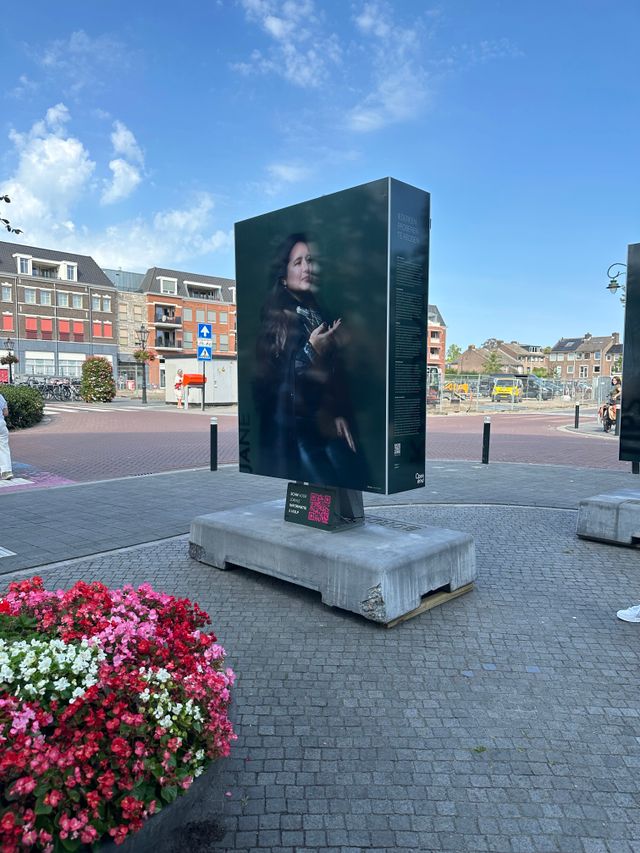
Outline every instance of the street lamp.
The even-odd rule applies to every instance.
[[[622,294],[620,299],[623,304],[625,303],[626,295],[626,285],[622,284],[618,281],[619,276],[626,275],[627,264],[619,263],[612,263],[607,270],[607,275],[609,279],[609,282],[606,288],[614,296],[621,287],[622,289]],[[617,267],[625,268],[617,271],[612,273],[612,270]]]
[[[143,323],[135,332],[138,344],[141,352],[145,352],[149,330]],[[146,368],[146,358],[141,358],[142,366],[142,403],[147,404]]]
[[[12,367],[13,345],[14,343],[10,337],[7,337],[5,341],[5,346],[7,353],[9,357],[8,365],[9,373],[9,385],[13,384],[12,379]]]

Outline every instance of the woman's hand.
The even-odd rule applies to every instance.
[[[323,323],[312,331],[309,337],[309,342],[315,351],[321,356],[325,355],[335,343],[335,336],[341,324],[341,319],[338,319],[331,324]]]
[[[344,417],[337,417],[334,421],[336,431],[338,436],[345,439],[349,447],[355,454],[356,448],[348,423]]]

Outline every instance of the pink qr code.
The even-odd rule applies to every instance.
[[[311,492],[310,495],[310,506],[308,514],[308,520],[324,524],[329,524],[329,515],[331,500],[331,495],[323,495]]]

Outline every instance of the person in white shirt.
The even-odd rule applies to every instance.
[[[0,479],[9,480],[13,478],[11,457],[9,446],[8,429],[5,419],[8,415],[8,405],[6,400],[2,394],[0,394]]]

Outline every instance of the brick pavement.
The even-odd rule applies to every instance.
[[[629,853],[639,851],[640,803],[637,774],[640,763],[640,707],[638,703],[638,627],[615,620],[615,609],[640,599],[637,551],[577,540],[574,510],[527,506],[469,505],[500,497],[522,499],[534,481],[527,479],[529,466],[490,466],[477,474],[468,466],[442,466],[440,476],[455,504],[385,506],[375,514],[470,531],[476,539],[479,575],[475,591],[389,630],[320,604],[317,594],[244,570],[221,572],[188,559],[186,537],[50,566],[40,572],[50,586],[66,586],[78,579],[100,579],[111,585],[147,581],[169,592],[194,598],[211,613],[214,627],[238,676],[232,714],[240,738],[222,770],[229,797],[224,802],[226,837],[220,842],[191,847],[191,853],[219,850],[270,853],[425,851],[444,853]],[[580,472],[547,468],[537,474],[540,498],[562,499],[561,473],[566,503],[598,480],[580,479]],[[84,489],[73,487],[41,493],[51,496]],[[595,472],[608,478],[625,477],[615,472]]]

